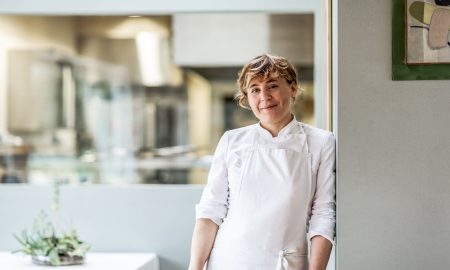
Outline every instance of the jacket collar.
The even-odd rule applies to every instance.
[[[288,137],[289,137],[293,134],[297,134],[302,132],[302,128],[300,124],[297,120],[295,116],[293,114],[293,118],[287,125],[282,128],[276,137],[272,137],[271,133],[266,129],[262,127],[260,121],[257,125],[257,132],[263,137],[267,139],[282,139]]]

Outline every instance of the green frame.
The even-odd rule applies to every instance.
[[[392,13],[392,80],[443,80],[450,79],[450,64],[442,64],[406,65],[406,59],[405,45],[406,39],[405,29],[406,21],[406,0],[393,0]]]

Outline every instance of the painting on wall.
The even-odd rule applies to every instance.
[[[392,35],[392,76],[393,80],[425,80],[450,79],[450,0],[393,0]]]
[[[408,64],[421,64],[428,63],[432,64],[443,63],[450,63],[450,43],[449,39],[450,21],[450,1],[428,0],[423,1],[413,0],[407,0],[406,25],[406,29],[407,37],[406,42],[407,50],[406,59]]]

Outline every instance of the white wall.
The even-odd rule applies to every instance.
[[[338,0],[338,8],[338,137],[338,247],[337,270],[386,269],[448,269],[450,264],[450,161],[450,124],[450,81],[391,81],[391,0],[371,1]]]
[[[71,222],[78,231],[80,238],[90,243],[93,251],[130,252],[153,252],[159,255],[161,270],[186,270],[188,265],[190,250],[190,243],[195,220],[194,206],[199,200],[203,186],[197,185],[152,185],[112,186],[100,185],[98,186],[72,187],[62,187],[61,192],[61,216],[63,221]],[[26,228],[31,229],[32,221],[42,209],[49,211],[52,203],[53,191],[51,187],[47,186],[13,185],[0,185],[0,251],[15,250],[19,248],[17,242],[11,234],[15,233],[20,234],[22,230]]]

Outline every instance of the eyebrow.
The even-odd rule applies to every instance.
[[[278,82],[276,81],[278,80],[273,78],[269,80],[265,83],[267,83]],[[248,88],[251,88],[258,85],[255,83],[251,84]]]

